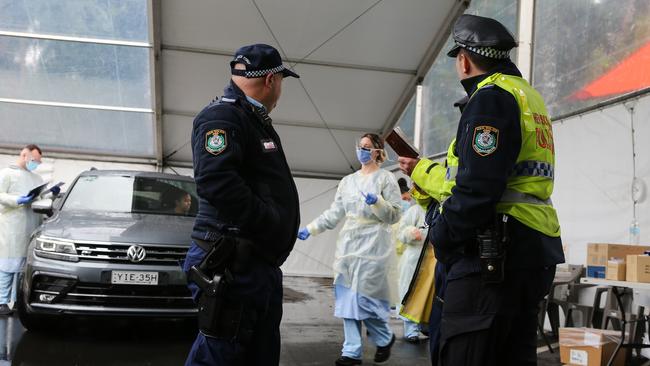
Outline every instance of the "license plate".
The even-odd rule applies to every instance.
[[[111,280],[111,284],[122,284],[145,285],[158,285],[158,272],[146,272],[124,271],[112,271]]]

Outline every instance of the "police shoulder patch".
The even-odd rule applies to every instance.
[[[226,132],[220,129],[216,129],[207,132],[206,137],[205,148],[207,152],[214,155],[218,155],[226,149],[227,145],[227,141]]]
[[[491,154],[498,149],[498,139],[499,131],[497,128],[490,126],[478,126],[474,128],[473,143],[473,148],[479,156],[486,156]]]

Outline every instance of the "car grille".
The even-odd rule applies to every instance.
[[[144,248],[146,254],[143,260],[136,263],[176,264],[185,257],[188,250],[188,246],[168,246],[144,244],[98,243],[75,243],[77,254],[80,260],[102,261],[120,263],[134,263],[127,256],[127,250],[133,245],[138,245]]]
[[[182,285],[155,286],[137,285],[122,285],[78,282],[73,279],[61,278],[48,275],[37,275],[34,279],[30,300],[31,304],[38,303],[88,306],[113,308],[129,308],[136,309],[141,308],[156,309],[179,310],[195,309],[196,307],[191,297],[191,293],[187,287]],[[54,295],[54,298],[47,301],[43,299],[41,295]]]

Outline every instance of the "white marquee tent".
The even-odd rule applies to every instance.
[[[14,159],[15,148],[29,141],[46,146],[49,158],[40,173],[70,182],[82,170],[90,167],[172,171],[191,175],[190,129],[193,115],[220,93],[229,78],[228,64],[235,49],[244,44],[267,43],[279,49],[286,63],[302,76],[299,80],[287,79],[279,106],[272,114],[299,188],[303,224],[330,206],[339,179],[358,167],[354,153],[354,141],[364,132],[384,133],[394,126],[446,41],[452,23],[471,3],[466,0],[288,0],[196,1],[156,0],[121,2],[145,14],[133,21],[144,35],[137,38],[114,31],[111,17],[105,17],[109,26],[72,33],[73,21],[22,25],[20,18],[31,19],[43,9],[12,8],[21,2],[0,2],[6,5],[0,15],[0,42],[14,58],[0,60],[5,81],[0,90],[0,164]],[[561,221],[568,262],[585,264],[587,242],[628,242],[628,227],[635,214],[641,226],[641,242],[650,244],[650,204],[642,192],[632,199],[632,180],[650,181],[650,124],[650,100],[646,90],[635,95],[555,119],[554,133],[557,156],[556,185],[553,199]],[[90,51],[108,48],[116,59],[141,57],[144,61],[109,81],[102,79],[103,67],[115,69],[121,64],[101,58],[81,75],[75,58],[70,60],[70,66],[44,73],[47,47],[56,46],[63,50],[74,44],[93,62]],[[329,276],[337,232],[329,232],[298,244],[283,269],[286,273]],[[529,76],[532,41],[532,13],[520,12],[530,27],[519,25],[520,49],[517,60]],[[79,86],[79,74],[94,83],[95,89]],[[106,97],[120,92],[131,97],[113,101]],[[519,7],[532,6],[533,0],[519,0]],[[91,26],[104,24],[94,18]],[[21,124],[11,118],[19,113]],[[108,121],[103,126],[95,117]],[[145,76],[133,76],[143,69]],[[74,113],[58,113],[65,109]]]

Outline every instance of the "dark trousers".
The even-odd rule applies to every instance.
[[[442,317],[442,312],[446,286],[446,274],[445,265],[441,262],[436,262],[434,279],[435,287],[435,297],[429,320],[429,337],[430,347],[429,347],[432,366],[437,366],[439,357],[440,345],[440,328]]]
[[[440,331],[440,366],[490,366],[494,365],[513,366],[537,365],[536,343],[537,337],[537,316],[539,303],[548,292],[555,276],[555,266],[527,270],[507,271],[503,282],[499,284],[485,284],[476,270],[476,262],[469,265],[460,265],[458,271],[454,271],[455,263],[448,271]]]
[[[185,366],[229,366],[233,365],[242,366],[254,365],[267,366],[275,366],[279,365],[281,340],[279,328],[282,316],[282,274],[280,269],[261,262],[252,264],[251,268],[243,273],[235,273],[233,282],[229,288],[227,297],[244,303],[246,308],[256,313],[256,321],[252,338],[249,342],[243,343],[236,340],[207,336],[200,332],[193,344],[186,361]],[[183,267],[187,269],[200,262],[201,257],[192,259],[189,252]],[[196,291],[195,286],[190,286],[191,290]]]

